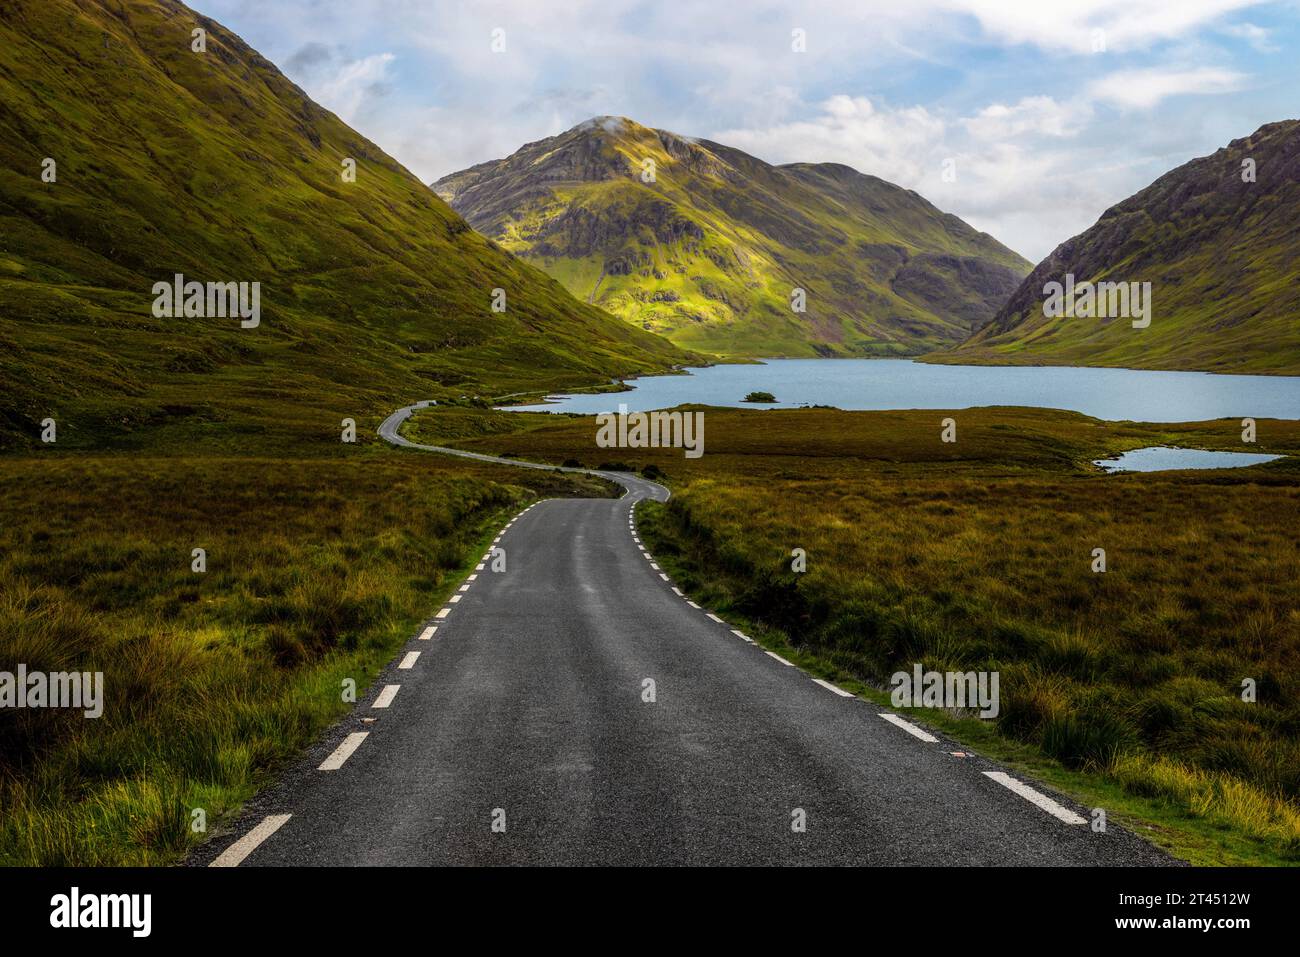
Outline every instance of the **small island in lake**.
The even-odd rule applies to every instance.
[[[756,403],[774,403],[777,401],[772,393],[764,391],[753,391],[746,395],[742,401]]]

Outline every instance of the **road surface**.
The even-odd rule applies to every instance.
[[[961,748],[862,699],[817,682],[679,595],[635,532],[635,504],[643,498],[667,499],[667,489],[634,476],[599,472],[628,488],[622,499],[562,499],[540,502],[517,516],[498,538],[506,569],[496,572],[488,555],[460,591],[415,633],[362,701],[278,785],[254,799],[231,830],[199,849],[191,863],[227,866],[312,865],[660,865],[691,864],[958,865],[1151,865],[1172,863],[1165,854],[1112,823],[1103,833],[1092,830],[1087,809]],[[397,433],[411,406],[386,419],[379,432],[390,442],[523,467],[541,466],[411,443]]]

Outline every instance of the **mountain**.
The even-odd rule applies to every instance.
[[[622,117],[597,117],[559,135],[531,143],[505,159],[484,163],[437,180],[433,188],[478,230],[561,281],[570,292],[685,347],[727,356],[910,355],[958,342],[994,314],[1031,267],[1018,255],[912,192],[838,164],[771,165],[730,147],[649,128]],[[806,312],[796,314],[791,305],[792,289],[806,289]]]
[[[1094,226],[1064,243],[1038,265],[992,321],[959,349],[934,358],[942,361],[1029,364],[1070,364],[1253,373],[1300,374],[1300,155],[1300,120],[1271,123],[1206,157],[1195,159],[1165,174],[1148,187],[1106,211]],[[1044,285],[1064,282],[1068,273],[1077,282],[1151,282],[1150,325],[1137,329],[1129,319],[1049,318],[1044,315]],[[1253,160],[1254,182],[1244,176]]]
[[[482,238],[413,174],[314,101],[221,24],[170,0],[0,0],[0,444],[32,443],[46,415],[60,423],[60,444],[111,442],[148,429],[210,430],[215,423],[256,432],[294,421],[316,430],[336,429],[340,416],[393,408],[400,400],[604,383],[611,376],[665,369],[688,358],[668,343],[572,299],[558,283]],[[157,318],[153,286],[178,274],[200,282],[260,282],[260,325],[250,329],[229,318]],[[493,312],[493,289],[505,290],[505,312]],[[356,160],[355,182],[344,181],[344,160]],[[206,31],[204,52],[194,51],[194,30]]]

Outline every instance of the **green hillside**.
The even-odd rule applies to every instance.
[[[1190,369],[1222,372],[1300,374],[1300,242],[1296,224],[1300,216],[1300,120],[1271,123],[1215,152],[1174,169],[1137,194],[1106,211],[1094,226],[1064,243],[1038,265],[990,324],[957,350],[930,358],[936,361],[1115,366],[1156,369]],[[1043,286],[1072,273],[1077,281],[1151,282],[1151,322],[1147,328],[1135,328],[1129,319],[1045,317]],[[1254,161],[1254,182],[1243,178],[1246,161]]]
[[[133,445],[171,435],[189,441],[222,433],[336,426],[341,415],[383,411],[403,400],[601,383],[609,377],[665,368],[686,358],[672,346],[574,300],[556,283],[481,237],[398,162],[311,100],[266,60],[221,25],[171,0],[5,0],[0,13],[0,446],[31,445],[46,415],[58,421],[60,446]],[[261,324],[252,330],[229,318],[154,318],[152,286],[177,274],[196,281],[261,282]],[[492,312],[492,290],[506,291],[506,312]],[[191,49],[194,29],[206,29],[206,53]],[[344,159],[356,160],[355,182],[343,181]],[[42,181],[46,157],[56,161],[54,182]]]
[[[575,295],[687,348],[731,356],[910,355],[957,343],[993,314],[1030,268],[1017,254],[909,191],[837,164],[773,166],[730,147],[641,126],[626,118],[601,116],[554,137],[525,145],[514,155],[445,177],[433,185],[474,227],[558,279]],[[796,314],[790,303],[795,287],[806,289],[806,312]],[[654,182],[646,182],[647,161],[653,161]]]

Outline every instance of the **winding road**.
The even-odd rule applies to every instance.
[[[1174,863],[1165,854],[1113,823],[1102,833],[1089,826],[1090,811],[899,716],[809,676],[683,596],[638,539],[634,510],[641,499],[667,500],[666,488],[631,475],[595,472],[627,488],[621,499],[557,499],[536,503],[514,518],[460,589],[411,639],[361,702],[279,784],[255,798],[230,831],[203,845],[191,863],[223,866],[512,864],[1155,865]],[[379,435],[397,445],[522,467],[545,466],[410,442],[398,430],[419,403],[391,415]]]

